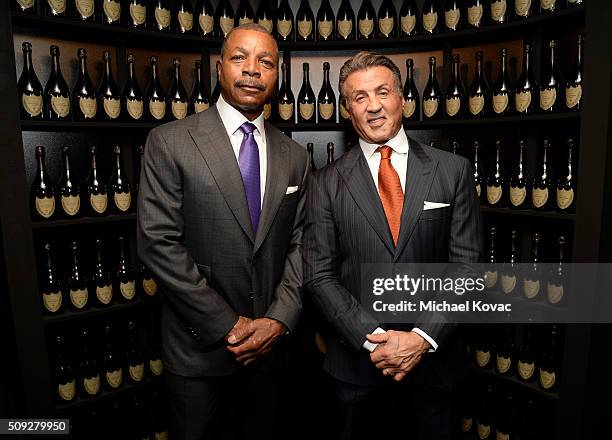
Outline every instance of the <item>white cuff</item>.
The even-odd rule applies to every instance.
[[[431,347],[428,351],[429,353],[434,352],[438,349],[438,344],[426,333],[424,331],[420,329],[415,327],[411,331],[416,333],[418,334],[426,340],[430,344],[432,348]]]
[[[363,345],[363,348],[370,352],[373,352],[376,348],[378,344],[376,344],[371,342],[366,339],[366,340]],[[377,334],[386,333],[384,332],[386,331],[379,327],[378,327],[371,333],[373,334]]]

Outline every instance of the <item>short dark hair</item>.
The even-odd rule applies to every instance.
[[[278,53],[278,47],[273,37],[268,33],[267,29],[260,25],[256,23],[248,23],[241,25],[234,28],[229,31],[224,40],[221,49],[220,55],[222,58],[226,49],[226,43],[229,39],[233,32],[237,30],[247,30],[261,32],[266,34],[270,36],[274,42]]]

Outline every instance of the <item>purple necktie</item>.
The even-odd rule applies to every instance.
[[[240,127],[244,134],[240,149],[238,162],[242,177],[248,205],[254,235],[256,234],[261,210],[260,166],[258,146],[254,138],[253,132],[256,128],[255,125],[249,122],[245,122]]]

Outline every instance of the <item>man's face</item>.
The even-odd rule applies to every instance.
[[[219,72],[219,79],[224,99],[229,103],[244,113],[250,114],[259,113],[264,105],[275,92],[277,81],[278,52],[276,44],[272,37],[266,33],[252,30],[236,30],[231,34],[229,39],[226,43],[226,50],[221,59],[217,64]]]
[[[383,66],[375,66],[352,73],[345,79],[344,88],[347,104],[347,109],[354,128],[360,137],[369,143],[382,145],[397,134],[402,125],[402,110],[404,103],[404,99],[398,88],[391,70]]]

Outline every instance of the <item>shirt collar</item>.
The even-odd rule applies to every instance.
[[[391,147],[394,152],[401,154],[407,154],[409,147],[409,142],[405,132],[403,129],[400,129],[396,135],[383,145]],[[371,144],[360,138],[359,143],[363,153],[366,159],[370,159],[375,153],[380,144]]]
[[[263,111],[255,120],[250,121],[240,112],[224,100],[223,96],[221,94],[216,104],[217,110],[225,128],[231,137],[245,122],[250,122],[255,125],[261,136],[265,139],[264,118]]]

